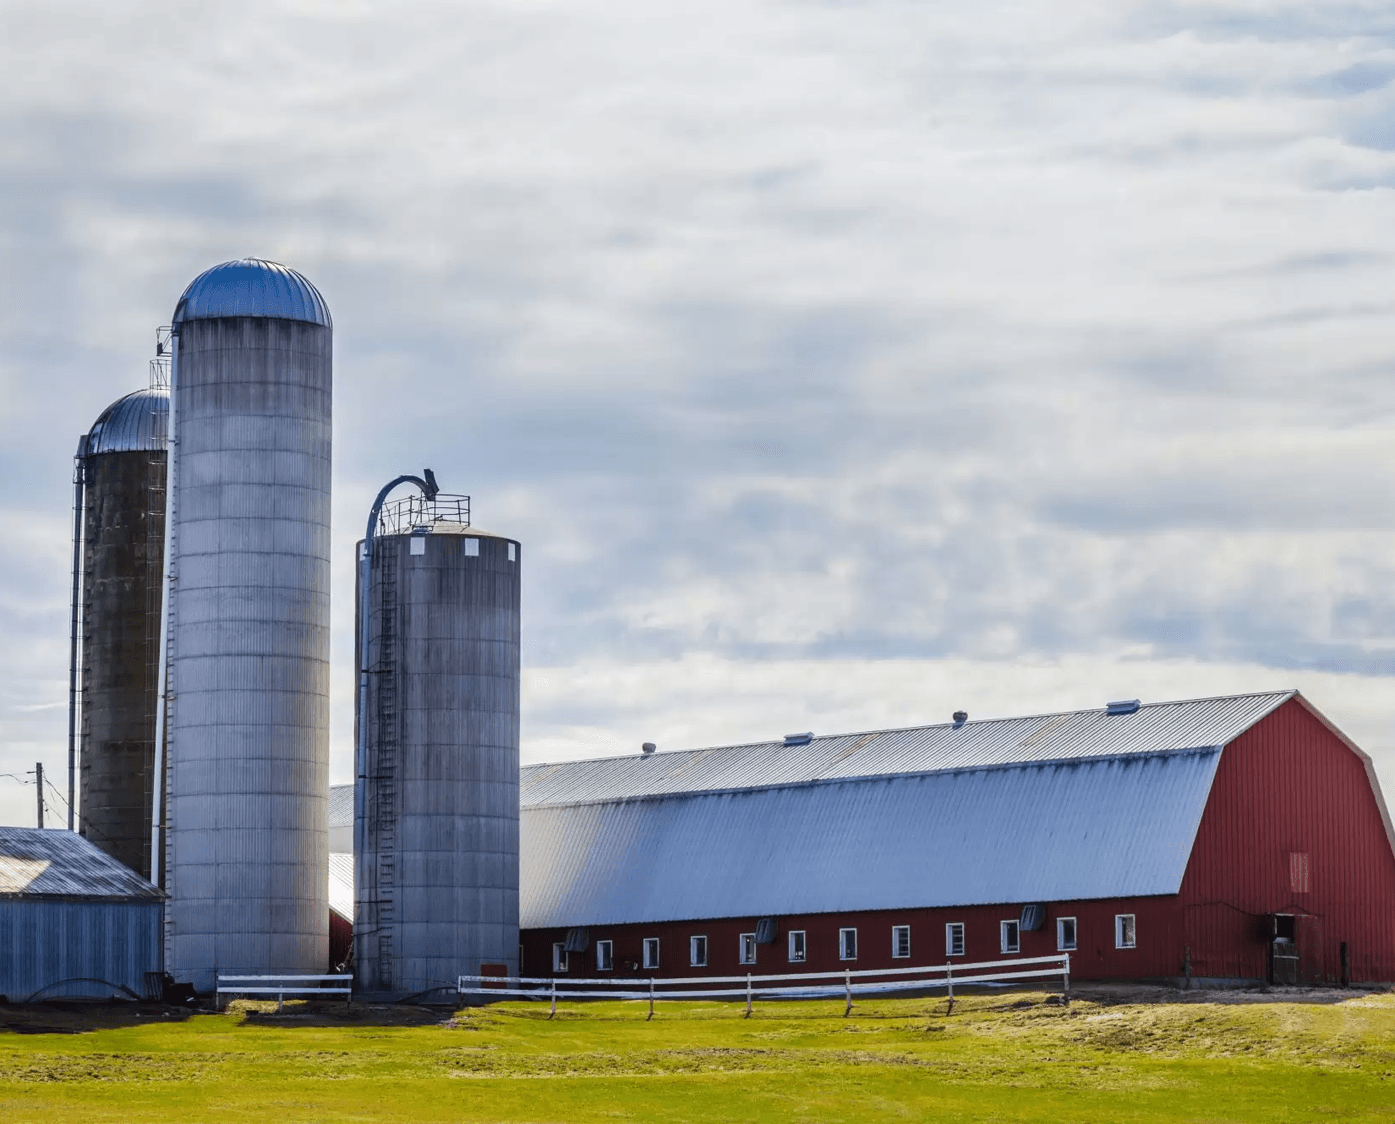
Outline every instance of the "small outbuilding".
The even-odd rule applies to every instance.
[[[150,985],[146,974],[161,972],[164,895],[161,890],[75,832],[0,826],[0,994],[15,1002],[65,995],[124,995],[137,999]]]

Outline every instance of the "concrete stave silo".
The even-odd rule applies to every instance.
[[[367,710],[359,715],[365,746],[360,775],[360,848],[356,857],[355,966],[358,987],[367,993],[404,995],[453,986],[458,975],[518,969],[518,858],[520,545],[469,526],[468,505],[440,495],[433,502],[415,498],[387,508],[371,549]]]
[[[127,395],[107,408],[80,442],[77,461],[80,580],[75,583],[74,669],[81,684],[79,831],[110,856],[149,879],[151,871],[151,826],[155,773],[155,725],[165,507],[166,437],[169,396],[165,386],[156,385]]]
[[[258,258],[216,266],[190,283],[175,311],[169,526],[170,590],[166,612],[167,724],[166,966],[172,976],[209,991],[218,972],[279,973],[324,971],[328,953],[327,829],[332,326],[328,310],[316,288],[295,271]]]

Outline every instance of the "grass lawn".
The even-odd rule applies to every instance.
[[[0,1122],[65,1121],[550,1121],[985,1121],[1081,1122],[1136,1121],[1395,1121],[1395,996],[1389,993],[1238,1001],[1130,1002],[1102,993],[1062,1008],[1041,995],[970,997],[947,1016],[943,1000],[866,1001],[843,1019],[841,1002],[759,1003],[748,1021],[737,1004],[663,1003],[650,1023],[643,1003],[600,1003],[566,1006],[549,1022],[545,1006],[510,1004],[435,1016],[443,1021],[394,1026],[381,1010],[346,1019],[336,1005],[313,1009],[290,1004],[280,1017],[245,1002],[226,1014],[172,1018],[153,1007],[88,1021],[109,1025],[79,1033],[44,1033],[0,1010]]]

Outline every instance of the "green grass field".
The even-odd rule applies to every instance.
[[[1106,995],[1062,1007],[1040,995],[972,997],[946,1016],[944,1000],[864,1001],[845,1019],[837,1002],[759,1003],[748,1021],[737,1004],[663,1004],[651,1023],[642,1004],[598,1003],[566,1007],[550,1022],[545,1007],[517,1004],[463,1011],[444,1022],[394,1026],[372,1012],[350,1021],[327,1006],[321,1014],[291,1006],[280,1017],[241,1003],[230,1013],[177,1020],[157,1014],[108,1016],[109,1027],[80,1033],[20,1033],[37,1027],[0,1017],[0,1117],[7,1124],[29,1121],[463,1121],[986,1121],[1382,1121],[1395,1121],[1395,995],[1354,993],[1340,1001],[1120,1002]]]

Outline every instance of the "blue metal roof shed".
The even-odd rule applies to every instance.
[[[58,995],[128,993],[135,998],[142,994],[145,973],[160,971],[164,893],[75,832],[0,826],[0,994],[15,1002]]]

